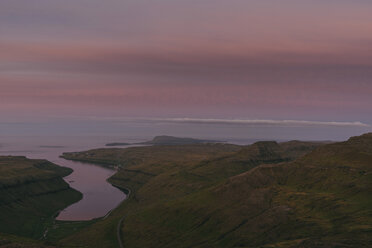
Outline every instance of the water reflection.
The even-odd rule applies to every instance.
[[[126,195],[124,193],[107,182],[106,179],[116,172],[110,169],[87,163],[66,160],[59,157],[63,152],[70,151],[80,151],[103,146],[99,145],[94,146],[91,142],[87,145],[89,141],[76,143],[76,140],[72,140],[69,146],[67,139],[62,146],[59,142],[49,143],[45,142],[52,142],[41,139],[16,137],[16,138],[1,139],[0,155],[4,155],[25,156],[29,158],[42,159],[46,159],[59,165],[72,168],[75,171],[70,175],[64,178],[73,188],[83,193],[83,199],[61,211],[57,219],[60,220],[88,220],[103,216],[125,199]]]

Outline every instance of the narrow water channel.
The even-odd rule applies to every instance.
[[[107,179],[116,172],[111,169],[92,164],[67,160],[59,157],[63,152],[88,150],[90,148],[81,146],[77,147],[69,146],[44,146],[45,142],[39,144],[36,142],[32,143],[18,142],[9,141],[11,142],[4,142],[0,147],[0,155],[25,156],[32,159],[46,159],[56,164],[74,169],[72,174],[64,178],[67,183],[73,188],[79,191],[83,194],[83,199],[78,202],[71,205],[60,212],[56,219],[59,220],[69,220],[73,221],[84,220],[89,220],[105,216],[111,210],[119,205],[127,196],[122,191],[108,183]]]
[[[83,199],[61,211],[56,220],[88,220],[106,215],[111,210],[120,204],[120,202],[124,200],[126,196],[122,191],[108,183],[106,180],[116,172],[114,170],[91,164],[66,160],[61,158],[57,158],[53,162],[57,164],[72,168],[75,172],[64,178],[70,185],[73,188],[83,193]]]

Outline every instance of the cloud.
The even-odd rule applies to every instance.
[[[345,127],[371,127],[371,125],[360,122],[338,122],[330,121],[332,122],[320,121],[294,120],[265,120],[251,119],[253,120],[245,119],[214,119],[192,118],[151,118],[147,119],[136,119],[142,121],[172,123],[176,123],[199,124],[219,124],[236,125],[259,126],[312,126]]]

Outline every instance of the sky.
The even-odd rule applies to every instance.
[[[359,133],[371,130],[372,114],[372,2],[367,0],[160,0],[0,0],[0,124],[9,125],[21,122],[74,122],[95,120],[120,121],[138,119],[157,123],[216,124],[235,124],[232,120],[238,121],[240,125],[259,125],[288,126],[287,120],[301,121],[290,124],[297,126],[344,127],[339,133]]]

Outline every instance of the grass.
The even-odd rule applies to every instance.
[[[0,232],[37,239],[41,239],[48,225],[54,218],[56,212],[81,199],[82,195],[78,192],[70,187],[62,178],[72,172],[70,168],[60,167],[45,160],[33,160],[22,157],[15,157],[8,156],[4,157],[0,157],[0,218]]]
[[[25,157],[17,156],[0,156],[0,188],[10,187],[18,184],[31,182],[35,180],[45,180],[57,177],[63,177],[68,175],[72,173],[72,169],[56,165],[45,160],[32,160]]]
[[[121,230],[121,234],[125,247],[178,247],[267,247],[372,247],[372,239],[372,134],[367,134],[344,142],[328,144],[298,142],[298,141],[282,143],[270,142],[259,142],[249,146],[239,146],[224,144],[207,144],[143,147],[136,147],[125,149],[99,149],[76,153],[65,153],[64,158],[103,164],[112,167],[118,167],[119,171],[108,180],[115,185],[131,189],[131,196],[125,201],[106,218],[84,223],[55,222],[56,228],[50,232],[50,243],[62,247],[117,247],[116,227],[120,219],[125,216]]]
[[[98,219],[93,219],[95,220],[85,221],[55,221],[55,220],[49,225],[49,229],[48,234],[46,239],[49,243],[53,244],[57,244],[59,240],[60,240],[68,236],[73,234],[78,231],[91,225],[100,220]]]
[[[51,248],[56,246],[52,246],[44,244],[44,242],[28,238],[13,235],[2,233],[0,233],[0,247],[9,248],[47,248],[45,247]]]
[[[235,242],[231,235],[248,221],[249,216],[242,218],[241,207],[241,194],[233,193],[239,197],[233,200],[231,195],[227,195],[220,199],[216,195],[216,189],[222,185],[231,177],[245,172],[262,164],[278,163],[293,160],[320,145],[309,144],[309,148],[305,148],[307,143],[301,143],[302,148],[298,150],[294,149],[297,144],[278,144],[274,142],[259,142],[251,146],[239,146],[223,144],[214,144],[171,146],[139,147],[124,149],[100,149],[77,153],[64,154],[65,158],[98,163],[103,162],[108,166],[121,165],[119,172],[110,178],[110,182],[132,189],[132,196],[117,209],[106,220],[100,221],[63,240],[60,244],[93,247],[117,247],[115,229],[120,217],[126,216],[123,227],[123,239],[126,247],[203,247],[207,246],[228,247]],[[229,211],[237,208],[238,213]],[[269,202],[266,192],[262,192]]]

